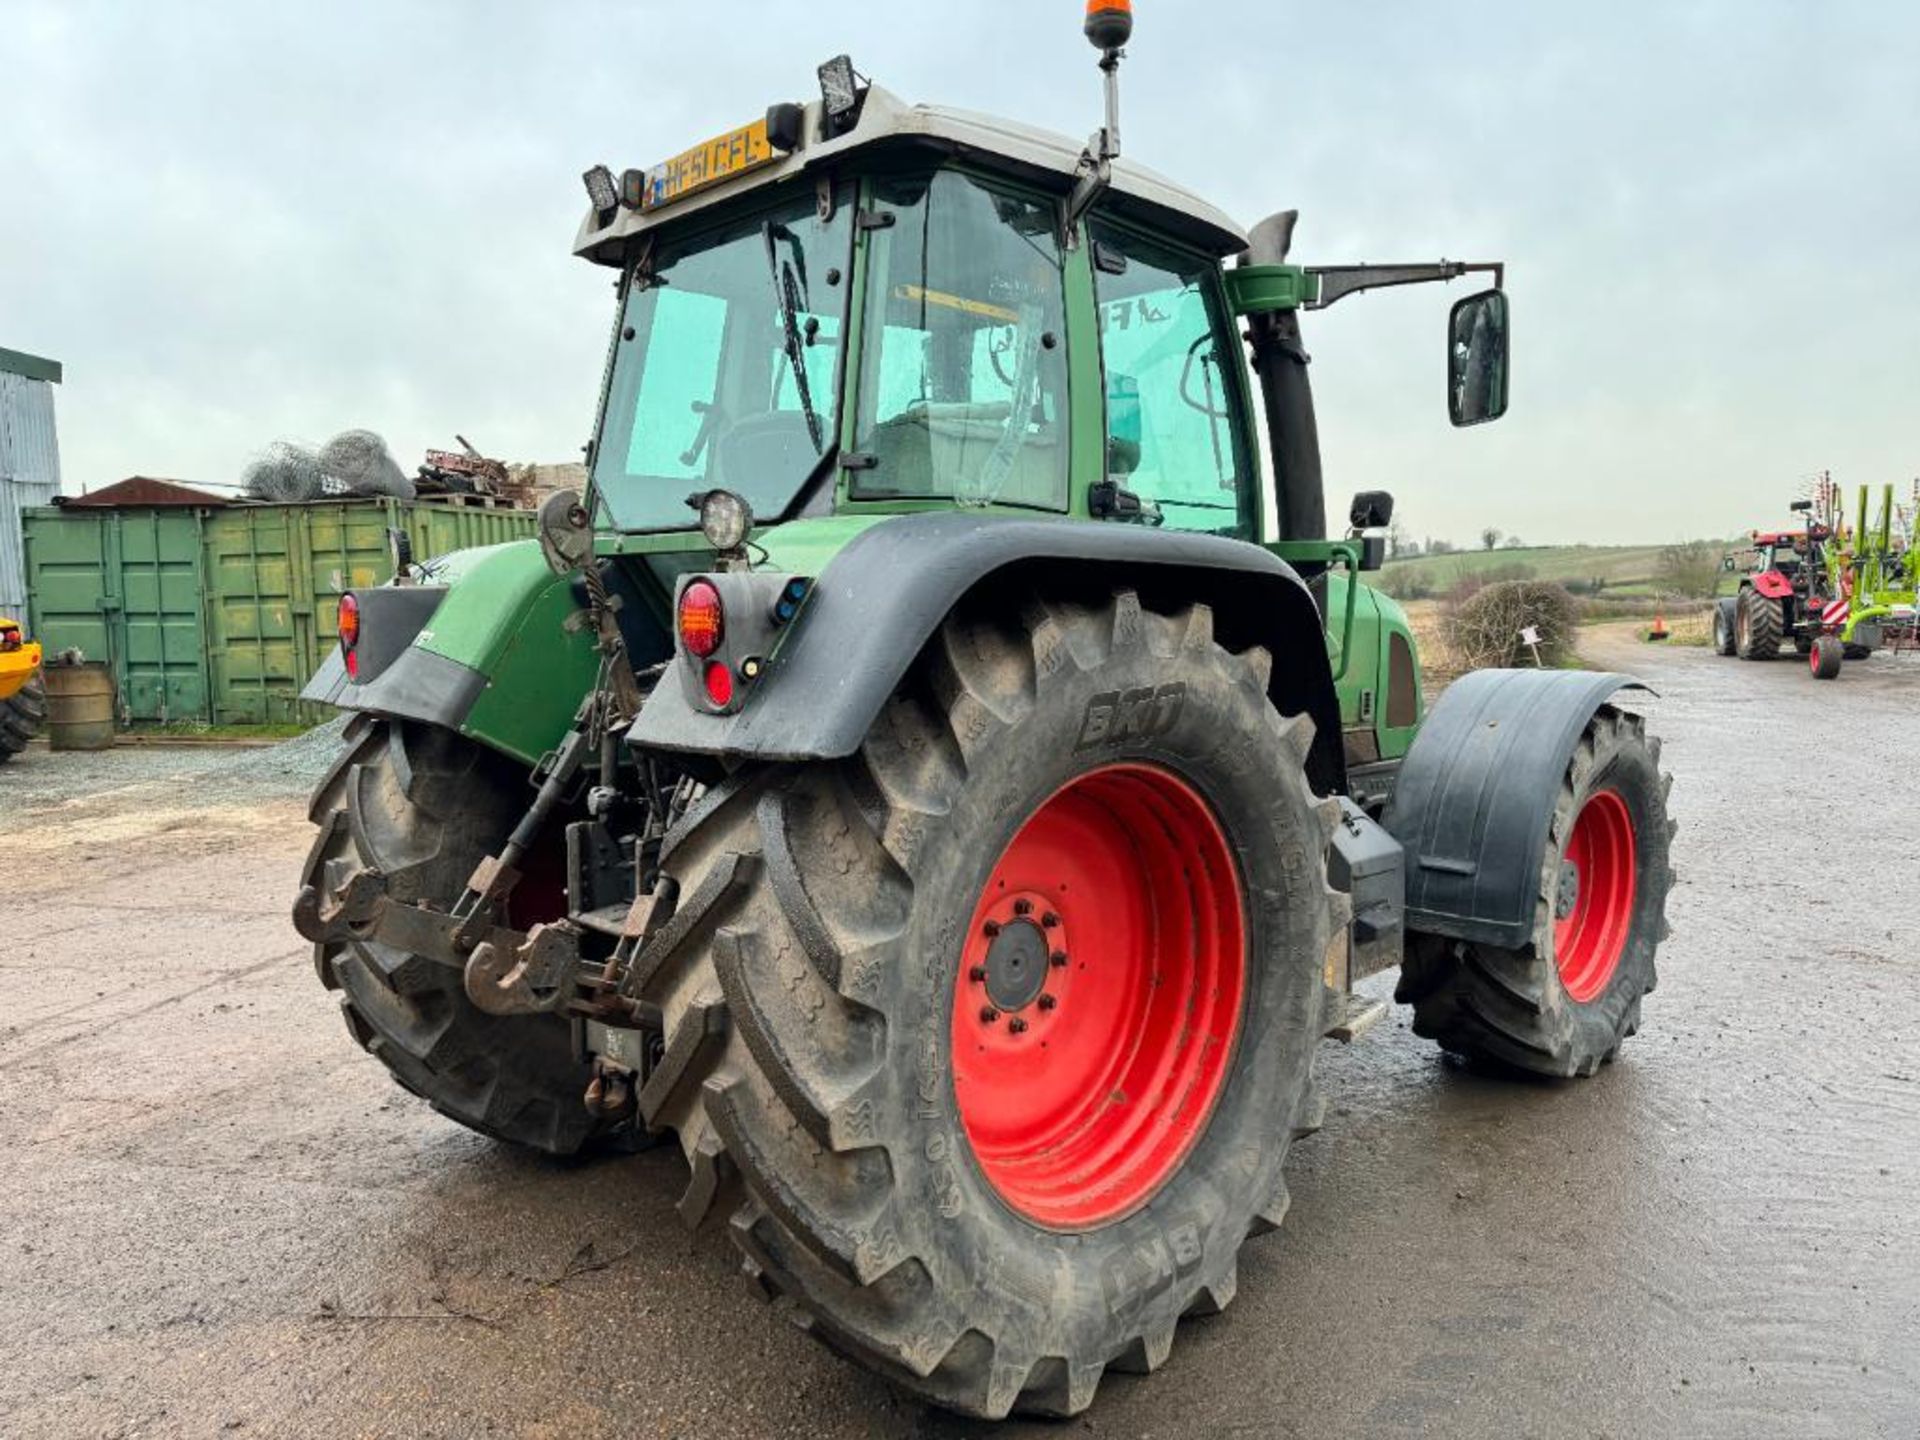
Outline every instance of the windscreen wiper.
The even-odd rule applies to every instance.
[[[771,279],[780,305],[785,351],[793,369],[796,391],[816,456],[825,453],[824,427],[813,401],[806,363],[806,346],[798,320],[798,313],[805,298],[803,293],[804,257],[798,240],[788,228],[770,220],[762,225]],[[776,247],[776,239],[787,240],[799,262],[799,276],[793,263],[780,261]]]

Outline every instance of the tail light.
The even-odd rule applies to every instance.
[[[23,641],[21,632],[18,628],[10,627],[0,628],[0,652],[14,652],[22,648]]]
[[[682,578],[673,610],[682,693],[697,714],[737,714],[770,669],[784,631],[797,622],[814,586],[811,578],[770,572],[752,573],[736,570]]]
[[[348,593],[341,596],[338,607],[338,633],[343,653],[345,667],[350,678],[358,678],[358,663],[356,649],[360,635],[360,612],[359,603],[355,595]]]
[[[680,597],[677,620],[680,641],[686,651],[697,658],[705,659],[713,655],[725,638],[725,610],[717,587],[705,580],[695,580],[686,586]]]

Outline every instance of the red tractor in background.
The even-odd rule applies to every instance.
[[[1844,642],[1831,626],[1830,616],[1847,608],[1845,596],[1825,593],[1833,588],[1826,550],[1833,534],[1829,525],[1815,518],[1813,500],[1799,500],[1790,507],[1807,518],[1801,531],[1752,531],[1750,545],[1727,553],[1722,568],[1739,576],[1737,594],[1717,599],[1714,614],[1714,648],[1719,655],[1757,661],[1774,659],[1789,639],[1798,655],[1809,658],[1819,679],[1836,676],[1843,660],[1860,660],[1872,651],[1869,645]]]

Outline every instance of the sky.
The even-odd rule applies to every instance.
[[[1920,5],[1709,0],[1603,4],[1138,0],[1122,100],[1126,153],[1185,182],[1248,224],[1277,209],[1299,208],[1298,262],[1505,259],[1514,323],[1513,409],[1501,424],[1454,432],[1445,420],[1445,314],[1462,285],[1363,294],[1306,320],[1333,513],[1358,489],[1393,490],[1409,534],[1468,543],[1487,525],[1536,543],[1653,543],[1776,522],[1819,470],[1846,484],[1912,481],[1920,463]],[[839,51],[902,97],[995,112],[1083,137],[1099,122],[1099,81],[1074,0],[810,0],[809,4],[335,3],[324,6],[0,0],[0,346],[56,357],[67,367],[57,398],[66,490],[140,474],[229,483],[268,442],[380,430],[405,465],[459,433],[508,460],[573,460],[590,433],[613,306],[609,273],[570,256],[587,165],[643,166],[814,90],[814,65]]]

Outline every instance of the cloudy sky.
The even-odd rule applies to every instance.
[[[1729,532],[1774,515],[1822,467],[1844,482],[1910,481],[1920,462],[1920,7],[1897,0],[1710,0],[1604,4],[1144,0],[1125,80],[1128,153],[1187,181],[1248,223],[1279,207],[1304,211],[1295,257],[1310,262],[1504,257],[1516,312],[1515,392],[1508,421],[1466,433],[1448,429],[1440,371],[1447,292],[1436,288],[1363,295],[1309,320],[1330,489],[1391,488],[1413,533],[1464,539],[1490,523],[1534,541],[1650,541]],[[589,432],[612,303],[606,273],[569,257],[588,163],[645,164],[811,90],[813,64],[840,49],[902,96],[993,110],[1083,136],[1097,122],[1098,84],[1073,0],[813,0],[805,5],[411,3],[294,5],[0,0],[0,345],[55,356],[68,366],[58,401],[68,490],[140,473],[229,482],[264,443],[366,425],[386,433],[403,462],[459,432],[511,459],[571,459]]]

